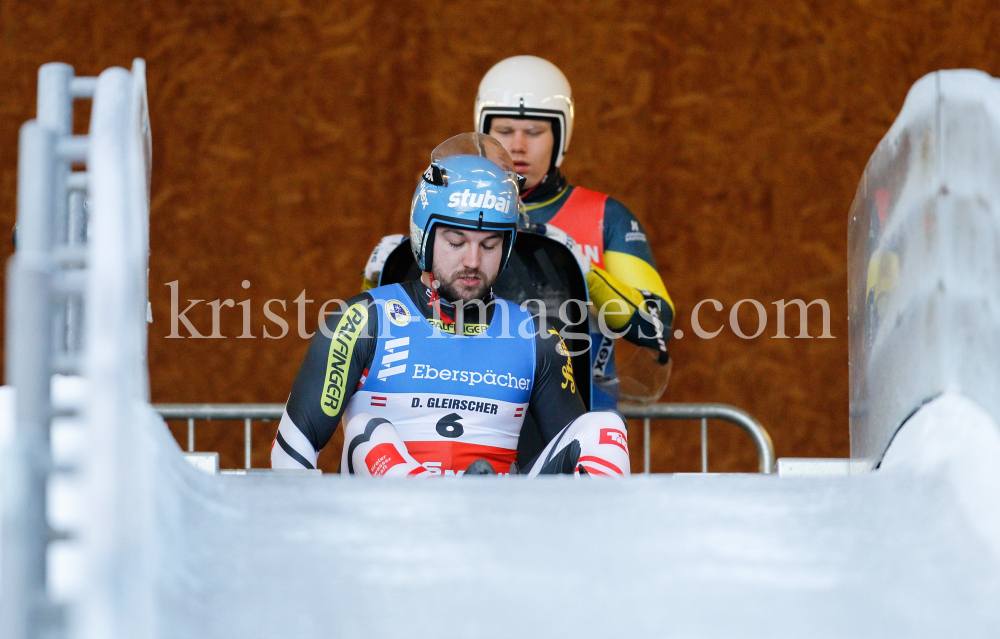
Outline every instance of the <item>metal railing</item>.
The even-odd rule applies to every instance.
[[[187,420],[187,452],[194,452],[195,440],[195,420],[210,421],[242,421],[244,425],[245,469],[252,469],[252,421],[269,422],[273,420],[280,420],[284,409],[284,404],[157,404],[153,407],[164,420]]]
[[[644,419],[644,473],[648,474],[650,465],[650,435],[651,419],[674,420],[701,420],[701,450],[702,472],[708,472],[707,421],[711,419],[726,421],[739,427],[748,433],[753,440],[758,454],[759,472],[769,474],[773,472],[775,464],[775,455],[772,440],[764,427],[748,413],[731,405],[716,403],[660,403],[644,406],[619,404],[619,410],[627,419]]]
[[[775,458],[772,440],[764,427],[748,413],[740,409],[726,404],[710,403],[705,404],[689,403],[659,403],[646,406],[619,404],[619,411],[628,419],[643,419],[644,451],[644,474],[650,473],[650,433],[652,420],[701,420],[701,450],[702,472],[708,472],[707,423],[709,419],[725,421],[740,427],[750,435],[756,447],[759,463],[759,471],[766,474],[773,473]],[[265,421],[280,420],[284,409],[284,404],[158,404],[153,407],[165,420],[186,420],[188,428],[187,435],[187,452],[194,452],[195,420],[244,421],[245,469],[251,469],[252,441],[252,421]]]

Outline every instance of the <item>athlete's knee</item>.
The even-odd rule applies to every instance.
[[[621,443],[627,454],[627,432],[625,420],[620,414],[614,411],[592,411],[583,414],[577,418],[566,427],[564,439],[575,439],[584,444],[600,445],[602,438],[606,444],[609,437],[614,438]]]
[[[413,476],[422,474],[426,471],[408,452],[404,443],[393,425],[386,419],[363,413],[353,417],[346,425],[344,448],[342,455],[341,473],[377,476]]]
[[[345,427],[345,448],[354,438],[364,434],[369,427],[373,420],[377,422],[370,427],[373,429],[381,423],[392,424],[386,420],[370,414],[361,413],[356,415],[348,421]]]
[[[626,476],[630,474],[626,424],[621,415],[612,411],[594,411],[583,414],[564,428],[544,450],[529,472],[529,476],[553,474],[578,474],[582,472],[600,476]]]
[[[618,412],[609,410],[588,411],[581,415],[569,425],[569,429],[574,429],[579,432],[596,432],[603,428],[615,428],[621,430],[625,428],[626,424],[624,419]]]
[[[612,411],[593,411],[580,416],[569,426],[573,430],[572,437],[580,442],[581,449],[579,463],[589,474],[627,477],[630,473],[630,460],[628,448],[626,422],[619,413]]]

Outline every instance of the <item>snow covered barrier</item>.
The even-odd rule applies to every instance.
[[[1000,185],[1000,81],[978,71],[960,70],[930,73],[913,86],[896,121],[880,143],[867,166],[852,205],[849,222],[850,406],[851,457],[880,459],[899,426],[922,404],[947,390],[966,396],[983,406],[995,422],[1000,422]]]
[[[945,393],[920,409],[899,431],[886,452],[881,465],[884,472],[932,475],[943,479],[957,505],[965,514],[972,529],[992,550],[996,557],[1000,557],[1000,480],[1000,432],[995,421],[976,404],[957,394]]]

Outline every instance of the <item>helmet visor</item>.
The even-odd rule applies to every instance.
[[[516,185],[517,181],[517,174],[512,160],[500,142],[490,136],[480,133],[463,133],[450,138],[439,145],[432,151],[431,158],[432,164],[449,157],[459,155],[475,155],[488,159],[499,166]]]

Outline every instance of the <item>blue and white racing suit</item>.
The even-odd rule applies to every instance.
[[[623,419],[615,412],[585,413],[573,376],[571,359],[561,338],[517,305],[498,298],[467,304],[462,318],[455,318],[454,306],[441,302],[441,316],[435,316],[428,288],[418,281],[375,288],[349,300],[342,310],[329,316],[323,329],[314,336],[296,380],[272,448],[273,468],[311,468],[343,418],[346,436],[340,472],[373,475],[459,475],[476,459],[486,459],[499,474],[511,470],[525,413],[530,412],[540,428],[547,449],[526,467],[525,474],[573,473],[582,468],[591,474],[628,475],[627,433]],[[456,334],[457,319],[463,328]]]

